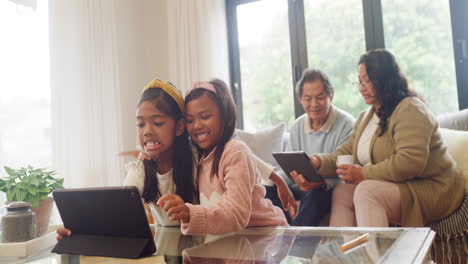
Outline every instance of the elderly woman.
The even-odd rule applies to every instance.
[[[330,226],[354,226],[385,227],[391,224],[414,227],[427,225],[433,221],[447,216],[460,206],[464,195],[464,180],[458,172],[454,161],[449,154],[439,132],[436,119],[427,107],[409,91],[407,81],[401,72],[395,58],[390,52],[381,49],[370,51],[361,56],[358,64],[359,80],[359,90],[366,103],[372,107],[360,114],[349,139],[334,153],[311,156],[312,162],[322,176],[331,177],[340,174],[344,183],[338,184],[333,193]],[[335,166],[338,155],[353,155],[355,165],[345,165]],[[296,180],[304,189],[311,183],[306,182],[301,175],[293,173]]]

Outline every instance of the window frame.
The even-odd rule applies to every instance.
[[[450,0],[450,13],[452,30],[457,88],[459,106],[459,110],[468,108],[468,28],[463,26],[468,24],[468,16],[464,16],[468,11],[468,2],[455,0]],[[291,88],[293,89],[294,99],[295,119],[304,113],[299,101],[294,92],[294,88],[302,73],[308,66],[307,56],[305,15],[303,0],[288,0],[288,14],[290,38],[292,70],[291,70],[293,82]],[[243,121],[242,86],[240,70],[240,55],[238,42],[237,19],[237,6],[263,0],[225,0],[229,51],[230,83],[234,100],[237,106],[238,122],[238,128],[243,129],[244,126]],[[379,48],[385,48],[384,32],[381,0],[362,0],[363,10],[366,51]]]
[[[456,76],[459,106],[459,110],[468,108],[468,28],[464,25],[468,25],[468,16],[464,15],[468,13],[468,1],[450,0],[450,7],[452,30]]]

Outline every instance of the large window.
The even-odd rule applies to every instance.
[[[398,0],[382,1],[382,5],[385,45],[396,57],[403,72],[408,79],[410,86],[424,97],[433,112],[440,113],[454,111],[458,109],[457,86],[456,82],[453,43],[450,17],[449,2],[445,0],[420,0],[416,1]]]
[[[235,87],[234,91],[244,96],[235,97],[246,129],[257,128],[281,122],[289,123],[303,112],[293,94],[294,86],[304,68],[321,69],[329,76],[336,89],[334,104],[355,116],[366,107],[356,88],[351,84],[357,80],[357,62],[366,49],[386,48],[395,55],[404,73],[408,78],[410,87],[423,96],[431,109],[436,114],[454,111],[468,106],[468,71],[467,39],[468,33],[466,29],[468,6],[465,1],[445,0],[419,0],[415,1],[395,0],[339,0],[334,1],[318,0],[226,0],[230,45],[231,85]],[[290,27],[285,26],[286,16]],[[295,113],[291,110],[296,104]],[[248,42],[246,36],[251,36]]]
[[[294,119],[293,95],[290,86],[292,80],[290,72],[291,64],[287,7],[287,2],[278,0],[252,2],[237,7],[241,75],[243,108],[244,116],[244,129],[255,129],[283,122],[290,124]]]
[[[0,2],[0,83],[0,178],[6,175],[3,166],[16,167],[31,165],[38,167],[50,167],[51,163],[50,112],[49,62],[48,27],[48,6],[47,1],[15,1],[5,0]],[[4,201],[4,193],[0,193],[0,206]]]
[[[361,0],[337,0],[333,1],[325,0],[304,0],[304,6],[306,35],[309,67],[322,70],[330,79],[335,89],[335,95],[332,103],[356,115],[366,106],[357,90],[352,83],[356,81],[356,64],[360,55],[365,52],[365,43],[364,24]]]

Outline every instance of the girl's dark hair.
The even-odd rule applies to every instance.
[[[220,112],[220,118],[223,122],[221,125],[221,130],[222,132],[221,137],[215,149],[214,158],[213,164],[211,172],[211,176],[218,175],[219,166],[220,160],[226,144],[232,137],[234,133],[235,129],[236,121],[236,108],[232,97],[228,87],[224,81],[217,79],[212,79],[209,83],[213,85],[217,93],[204,89],[194,89],[188,93],[185,100],[186,107],[189,102],[202,96],[206,95],[212,100],[216,103],[219,108]],[[197,146],[199,153],[203,151]]]
[[[184,131],[181,135],[176,137],[173,147],[173,181],[176,187],[175,193],[187,202],[193,202],[193,199],[197,196],[193,178],[193,162],[194,160],[190,144],[186,130],[184,128]],[[163,90],[159,88],[149,88],[142,94],[138,104],[139,105],[144,102],[152,102],[158,110],[171,117],[177,122],[184,118],[184,114],[174,99]],[[161,195],[159,188],[159,184],[157,176],[157,162],[153,160],[144,160],[144,166],[145,176],[144,187],[142,196],[145,202],[156,201]]]
[[[409,91],[407,79],[401,72],[394,56],[389,51],[382,49],[378,49],[369,51],[360,57],[358,65],[362,64],[365,65],[368,77],[376,91],[376,98],[381,106],[376,113],[380,119],[379,125],[380,129],[379,136],[382,136],[387,127],[387,121],[400,101],[409,96],[415,96]]]

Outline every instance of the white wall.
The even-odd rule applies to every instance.
[[[144,0],[134,1],[120,0],[116,7],[116,12],[119,19],[116,23],[117,25],[117,38],[119,53],[119,67],[121,86],[122,124],[123,146],[124,150],[130,150],[135,149],[136,141],[135,114],[136,104],[142,88],[152,79],[156,77],[163,79],[167,79],[168,74],[168,67],[164,66],[168,62],[167,53],[168,46],[164,36],[167,34],[166,19],[166,1],[160,1]]]

